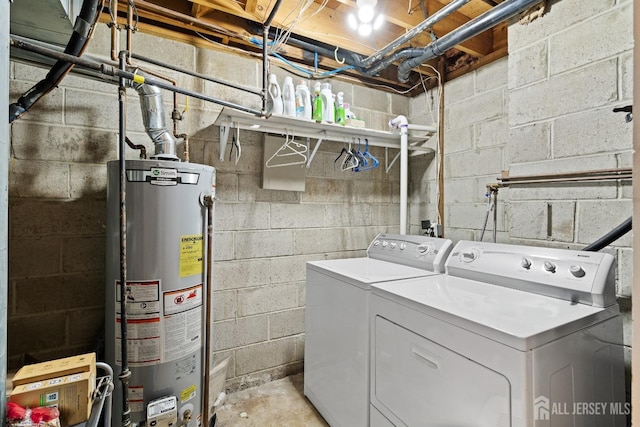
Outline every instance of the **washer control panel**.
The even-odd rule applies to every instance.
[[[568,300],[574,302],[603,307],[615,303],[615,265],[613,256],[605,253],[491,243],[466,241],[460,241],[454,248],[446,264],[446,271],[449,275],[456,276]]]
[[[413,235],[379,234],[374,239],[369,246],[367,253],[370,258],[383,260],[436,272],[444,272],[444,264],[453,246],[452,241],[448,239],[436,238],[425,236]]]

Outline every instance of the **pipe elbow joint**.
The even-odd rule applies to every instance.
[[[405,127],[405,129],[408,125],[408,120],[404,115],[400,115],[395,118],[389,121],[389,126],[394,129],[399,129]]]

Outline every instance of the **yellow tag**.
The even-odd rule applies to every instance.
[[[180,402],[183,403],[189,400],[194,397],[195,397],[196,393],[196,386],[195,384],[191,386],[184,389],[180,394]]]
[[[133,77],[133,81],[137,83],[143,84],[145,81],[145,77],[141,75],[135,74]]]
[[[181,236],[180,243],[180,277],[186,277],[197,274],[201,274],[204,270],[203,265],[203,259],[204,255],[203,246],[203,234],[197,235],[187,235]]]

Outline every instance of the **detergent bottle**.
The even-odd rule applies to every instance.
[[[341,125],[345,125],[346,121],[346,113],[343,96],[343,92],[338,92],[336,99],[336,108],[335,117],[336,117],[335,121],[336,123]]]
[[[315,95],[314,99],[313,108],[312,119],[317,122],[322,122],[323,118],[324,107],[321,95],[321,85],[318,81],[314,87],[314,91]]]
[[[269,79],[267,103],[267,109],[269,113],[276,114],[283,114],[283,103],[281,90],[279,85],[277,82],[277,78],[275,74],[270,74]]]
[[[333,99],[333,95],[331,91],[331,85],[328,83],[322,83],[321,87],[320,96],[322,100],[324,108],[323,115],[323,120],[329,123],[333,123],[335,115],[335,107]]]
[[[297,83],[295,95],[296,95],[296,117],[301,118],[308,120],[312,120],[312,109],[310,93],[305,81],[301,80]]]
[[[292,77],[290,76],[285,76],[282,90],[283,96],[283,109],[284,115],[294,117],[296,116],[296,105],[295,94]]]

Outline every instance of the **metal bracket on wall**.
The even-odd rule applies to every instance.
[[[219,131],[220,149],[220,153],[219,160],[224,161],[225,154],[228,141],[229,133],[232,123],[225,123],[220,125]]]

